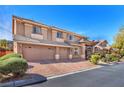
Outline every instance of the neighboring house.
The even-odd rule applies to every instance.
[[[108,44],[107,40],[98,40],[100,41],[96,41],[96,45],[94,46],[93,47],[93,52],[97,52],[103,50],[109,50],[110,49],[110,45],[109,47]]]
[[[86,59],[89,59],[92,54],[98,52],[105,50],[109,51],[111,48],[112,47],[108,46],[108,44],[107,40],[96,40],[98,41],[92,40],[94,41],[86,40],[83,40],[79,41],[83,44],[85,44],[86,48],[85,46],[86,51],[85,49],[85,55]]]
[[[12,22],[13,26],[12,28],[13,34],[13,48],[14,52],[22,54],[23,57],[29,61],[33,61],[50,60],[67,59],[72,59],[76,58],[85,59],[86,54],[85,53],[86,48],[85,45],[80,41],[84,41],[85,39],[85,37],[80,35],[73,32],[70,32],[56,27],[50,26],[36,22],[32,20],[27,19],[15,16],[13,16]]]

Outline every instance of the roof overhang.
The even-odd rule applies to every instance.
[[[49,46],[58,47],[62,47],[71,48],[73,46],[68,46],[60,45],[48,44],[35,42],[37,43],[34,42],[24,41],[13,41],[15,42],[24,44],[28,44],[39,45]]]

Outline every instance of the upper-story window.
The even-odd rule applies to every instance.
[[[72,35],[68,35],[68,39],[71,40],[73,40],[73,36]]]
[[[40,34],[41,32],[41,28],[37,26],[34,26],[33,29],[33,34]]]
[[[57,32],[57,38],[62,38],[62,32]]]

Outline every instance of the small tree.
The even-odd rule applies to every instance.
[[[113,48],[115,48],[116,55],[117,53],[120,57],[121,59],[124,55],[124,27],[122,27],[117,34],[114,39],[114,43],[112,45]]]
[[[114,48],[120,49],[118,50],[124,49],[124,27],[122,28],[121,28],[117,34],[114,39],[114,43],[112,45],[113,49]]]
[[[8,48],[8,41],[5,39],[1,39],[0,42],[0,47],[4,48]]]

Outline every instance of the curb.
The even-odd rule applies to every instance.
[[[87,71],[99,68],[104,67],[102,66],[97,66],[95,67],[84,69],[77,71],[72,72],[64,74],[52,76],[47,77],[47,81],[48,80],[56,78],[65,76],[74,74]]]
[[[30,80],[29,78],[22,80],[18,80],[12,81],[5,83],[0,83],[0,87],[19,87],[33,84],[40,83],[47,81],[47,78],[42,76],[36,75],[32,75],[34,76],[31,76]]]

